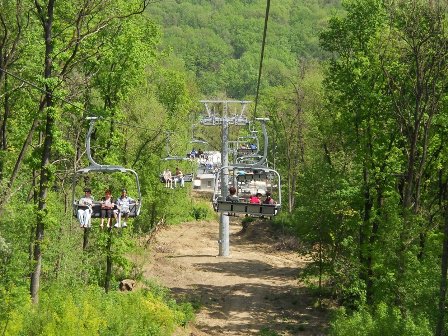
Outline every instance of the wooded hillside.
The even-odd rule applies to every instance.
[[[317,304],[337,311],[329,329],[333,335],[444,335],[448,327],[445,319],[448,258],[448,217],[447,126],[448,42],[446,2],[417,0],[405,1],[351,0],[340,3],[336,0],[288,0],[271,2],[256,114],[255,103],[267,0],[191,0],[179,1],[113,0],[29,1],[13,0],[0,3],[0,328],[4,335],[31,334],[58,334],[58,330],[67,330],[67,334],[166,335],[193,318],[192,305],[172,303],[164,291],[147,283],[147,289],[127,297],[117,295],[119,280],[139,277],[139,267],[125,256],[139,251],[138,240],[161,221],[171,224],[212,216],[206,203],[190,199],[188,187],[174,196],[165,192],[158,176],[168,165],[162,159],[170,152],[182,156],[189,150],[192,127],[201,111],[200,99],[252,99],[250,117],[269,116],[269,161],[282,176],[283,210],[274,223],[298,237],[315,261],[305,276],[316,293]],[[72,175],[77,169],[89,165],[85,151],[85,136],[91,116],[98,117],[91,139],[92,153],[97,163],[124,166],[139,173],[142,195],[142,212],[126,231],[91,230],[81,230],[72,213]],[[108,188],[116,198],[124,187],[134,198],[138,191],[131,176],[101,173],[83,177],[74,188],[78,198],[86,185],[98,201]],[[217,132],[200,128],[199,133],[216,145],[220,139]],[[124,322],[119,312],[134,309],[134,318]],[[190,163],[179,163],[183,171],[194,170]],[[137,301],[149,309],[138,310]],[[172,135],[167,149],[167,133]]]

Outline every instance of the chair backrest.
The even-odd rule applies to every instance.
[[[217,200],[216,206],[215,207],[215,211],[222,212],[226,212],[246,214],[258,216],[266,215],[269,216],[273,216],[277,215],[278,211],[280,210],[280,206],[275,204],[253,204],[238,202],[234,202],[221,200]]]

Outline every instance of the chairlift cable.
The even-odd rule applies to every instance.
[[[45,94],[50,94],[51,96],[51,93],[34,83],[21,77],[10,72],[0,67],[0,71],[1,71],[10,76],[36,89],[42,93]],[[151,130],[147,128],[139,126],[129,124],[114,120],[113,118],[109,117],[97,117],[97,119],[102,120],[110,120],[115,123],[118,124],[135,128],[151,131],[152,132],[158,130]],[[55,98],[63,102],[88,115],[90,112],[84,108],[79,106],[72,102],[64,98],[56,96],[52,97]]]
[[[255,101],[254,116],[256,119],[257,115],[257,109],[259,93],[263,63],[264,55],[264,50],[266,41],[266,37],[268,22],[270,6],[270,0],[267,0],[265,17],[263,35],[262,45],[261,52],[259,68],[256,93]]]

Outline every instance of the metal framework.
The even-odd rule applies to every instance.
[[[257,139],[257,150],[254,154],[252,151],[246,155],[243,155],[236,158],[235,163],[245,163],[251,165],[267,165],[268,137],[266,127],[266,122],[269,121],[269,118],[256,118],[254,119],[262,123],[261,124],[264,143],[263,152],[262,156],[258,154],[259,145],[258,136]],[[255,131],[250,131],[253,132]],[[258,162],[257,160],[258,157]]]
[[[200,123],[203,125],[210,126],[223,125],[223,124],[244,126],[249,124],[249,121],[245,115],[246,110],[247,106],[252,101],[245,101],[223,100],[201,100],[200,102],[204,104],[205,108],[206,116],[202,116]],[[240,105],[241,107],[239,111],[229,115],[229,105]],[[222,104],[223,108],[222,113],[216,111],[216,105]]]

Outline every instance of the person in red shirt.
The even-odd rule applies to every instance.
[[[256,195],[251,196],[249,200],[249,203],[252,204],[260,204],[262,203],[261,198],[262,194],[260,193],[256,193]]]

